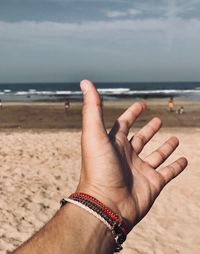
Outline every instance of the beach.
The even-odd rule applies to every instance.
[[[42,227],[55,213],[59,208],[59,202],[61,198],[74,192],[79,179],[81,160],[80,142],[81,132],[81,102],[72,102],[68,111],[64,111],[64,103],[58,102],[36,102],[26,103],[6,102],[0,110],[0,134],[1,138],[0,155],[0,218],[1,222],[0,235],[0,253],[9,253]],[[135,127],[130,130],[132,134],[154,116],[159,116],[163,122],[163,129],[151,140],[140,156],[144,157],[168,138],[174,135],[180,139],[180,146],[167,163],[183,155],[188,158],[189,164],[186,170],[166,187],[156,201],[150,212],[133,230],[128,236],[122,254],[200,254],[199,228],[200,222],[200,206],[199,201],[200,187],[199,183],[200,179],[199,161],[200,155],[200,102],[181,99],[174,100],[176,109],[184,105],[184,113],[180,115],[175,112],[168,112],[166,99],[148,99],[147,104],[147,109],[143,116],[137,120]],[[109,130],[113,121],[129,105],[134,101],[131,100],[104,101],[104,111],[106,126]]]
[[[70,104],[70,109],[65,112],[64,102],[4,102],[3,106],[0,110],[0,130],[5,129],[53,129],[67,129],[74,130],[81,129],[81,120],[82,101],[72,101]],[[142,127],[144,123],[156,116],[161,118],[164,127],[200,127],[200,116],[199,112],[200,106],[200,101],[193,101],[188,99],[178,98],[174,99],[174,113],[170,113],[167,107],[168,98],[163,99],[150,99],[146,100],[147,108],[140,118],[136,122],[134,126],[137,127]],[[104,115],[106,128],[111,128],[116,118],[130,105],[139,100],[133,99],[121,99],[115,100],[104,101]],[[180,106],[184,107],[184,113],[180,115],[175,112]]]

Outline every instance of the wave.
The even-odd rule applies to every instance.
[[[200,90],[196,89],[189,89],[185,90],[177,89],[169,89],[151,90],[132,90],[127,88],[127,89],[122,88],[118,88],[116,89],[99,89],[97,90],[101,93],[99,94],[112,95],[138,95],[159,94],[180,94],[194,94],[192,93],[200,94]]]
[[[136,90],[124,89],[120,89],[116,88],[118,89],[98,89],[99,93],[102,94],[118,95],[129,94],[129,95],[136,94],[169,94],[173,93],[177,94],[192,93],[200,93],[200,89],[189,90],[180,90],[172,89],[152,90]],[[24,95],[59,95],[78,94],[82,94],[82,92],[80,91],[39,91],[32,89],[34,90],[24,91],[20,91],[14,92],[10,90],[11,91],[0,91],[0,94],[6,94]]]
[[[185,94],[196,93],[200,93],[200,90],[178,90],[170,89],[166,89],[164,90],[145,90],[137,91],[139,90],[135,91],[130,91],[129,94]]]
[[[97,90],[100,92],[98,93],[103,94],[128,94],[131,90],[128,88],[102,88]]]
[[[166,96],[164,97],[171,96],[184,96],[186,97],[193,96],[197,98],[200,98],[200,87],[196,87],[192,89],[158,89],[134,90],[130,88],[124,88],[120,87],[122,88],[99,88],[98,90],[101,95],[106,99],[108,98],[129,97],[161,97]],[[43,90],[31,89],[16,91],[14,91],[10,89],[3,89],[5,90],[0,90],[1,99],[22,99],[31,98],[35,100],[39,99],[58,98],[81,98],[83,93],[79,90]]]

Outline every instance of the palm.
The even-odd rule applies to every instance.
[[[116,154],[115,150],[118,150],[117,155],[116,161],[119,160],[118,167],[115,167],[116,172],[112,174],[113,179],[108,179],[108,185],[110,188],[110,182],[117,182],[118,186],[115,186],[116,203],[120,196],[123,201],[121,204],[122,208],[126,207],[126,211],[128,214],[124,215],[129,221],[132,226],[138,222],[148,211],[164,185],[164,180],[160,174],[149,164],[140,158],[127,138],[122,132],[115,141],[112,141],[112,145],[114,150],[111,154],[110,158]],[[119,185],[119,179],[121,179],[121,184]],[[175,140],[174,147],[176,147],[176,140]],[[120,172],[120,176],[119,178],[118,172]],[[105,179],[104,181],[104,187],[105,185]],[[124,197],[121,197],[123,193]]]
[[[155,170],[165,161],[178,145],[178,140],[174,137],[170,138],[159,148],[143,160],[138,156],[144,146],[155,134],[160,129],[161,123],[157,117],[152,120],[129,140],[127,137],[131,126],[144,109],[144,103],[138,103],[134,104],[118,118],[115,124],[108,135],[104,127],[101,111],[101,107],[99,101],[97,104],[98,94],[85,106],[89,107],[93,103],[92,107],[90,107],[90,113],[92,116],[88,114],[83,118],[82,153],[83,160],[82,164],[81,181],[79,189],[84,190],[84,185],[87,185],[87,192],[94,194],[105,202],[111,208],[117,211],[129,221],[130,229],[146,214],[162,189],[170,180],[181,172],[186,166],[186,159],[181,158],[167,167],[163,168],[159,171]],[[94,105],[98,106],[95,109]]]

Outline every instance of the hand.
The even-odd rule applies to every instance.
[[[171,164],[158,170],[156,170],[174,151],[178,145],[178,138],[172,137],[163,144],[144,159],[140,159],[139,155],[143,148],[158,131],[161,126],[161,122],[159,118],[154,118],[140,130],[129,140],[127,136],[131,127],[136,119],[142,112],[145,108],[145,104],[141,102],[133,104],[118,118],[108,135],[103,122],[102,103],[100,97],[94,86],[90,81],[85,80],[81,82],[81,88],[84,94],[83,117],[82,144],[82,165],[80,182],[77,191],[84,192],[94,196],[105,204],[110,208],[124,217],[128,223],[128,230],[130,231],[134,225],[142,219],[149,210],[162,189],[168,183],[180,173],[182,172],[187,165],[187,160],[184,158],[180,158]]]

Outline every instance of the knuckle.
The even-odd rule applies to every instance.
[[[100,100],[96,100],[94,104],[96,107],[100,107],[101,109],[102,105],[102,101],[99,99]]]
[[[82,109],[83,114],[85,114],[87,112],[88,108],[88,104],[86,103],[84,103]]]
[[[161,160],[163,162],[166,158],[166,157],[165,153],[160,150],[159,150],[155,151],[155,152]]]
[[[97,100],[93,101],[89,100],[85,100],[83,103],[83,111],[85,111],[89,109],[93,109],[96,108],[101,109],[102,108],[102,104],[101,100]]]
[[[135,138],[137,138],[141,144],[141,145],[145,145],[147,142],[147,141],[146,137],[140,134],[136,135]]]
[[[124,130],[125,127],[125,129],[129,128],[129,121],[125,119],[123,121],[122,120],[120,126],[121,124],[120,128],[121,126]]]
[[[173,142],[171,141],[172,142],[168,141],[167,140],[166,144],[169,148],[170,150],[174,150],[174,146],[175,147]]]
[[[134,117],[135,118],[136,118],[138,114],[137,113],[135,107],[130,107],[130,109],[129,107],[127,111],[131,114],[129,115],[133,115]],[[136,104],[133,105],[136,106]],[[138,104],[139,104],[139,103],[138,102]]]
[[[166,143],[172,151],[173,150],[179,145],[179,140],[175,137],[173,137],[166,142]]]
[[[167,183],[166,179],[158,172],[159,185],[160,189],[161,191],[162,189]]]
[[[170,165],[166,168],[168,168],[169,175],[171,180],[175,178],[176,176],[176,171],[174,167],[175,166]]]
[[[152,125],[152,123],[151,125],[149,122],[148,127],[152,134],[156,132],[156,130]]]

